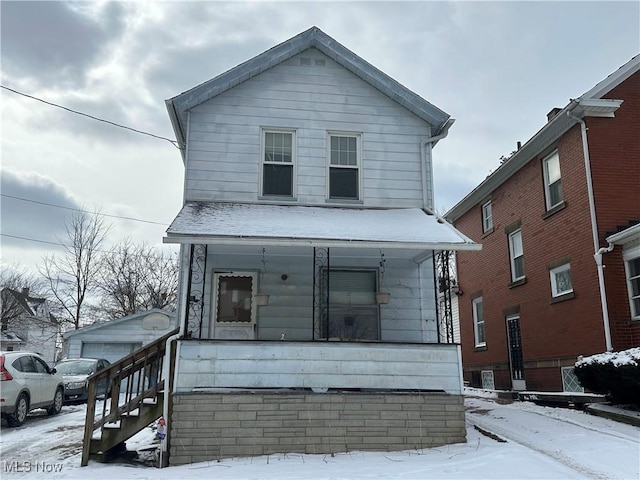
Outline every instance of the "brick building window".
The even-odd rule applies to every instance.
[[[631,251],[625,252],[624,256],[628,290],[630,302],[631,318],[634,320],[640,320],[640,249],[634,249]]]
[[[543,159],[544,182],[545,190],[546,210],[550,210],[559,205],[563,202],[561,175],[558,151],[556,151]]]
[[[509,246],[511,270],[511,275],[512,283],[525,278],[524,269],[524,261],[522,237],[522,231],[519,229],[509,233]]]
[[[570,264],[568,263],[552,269],[551,268],[550,274],[552,293],[552,297],[558,297],[573,292]]]
[[[491,202],[490,200],[482,205],[482,221],[483,233],[487,233],[493,230],[492,206]]]
[[[473,318],[474,330],[475,346],[478,347],[486,346],[485,331],[484,319],[483,304],[483,297],[477,297],[472,300],[472,306]]]

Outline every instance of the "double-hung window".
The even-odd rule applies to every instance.
[[[487,233],[493,229],[492,208],[491,201],[488,201],[482,205],[482,219],[483,233]]]
[[[328,193],[329,199],[350,200],[360,200],[360,192],[361,188],[360,173],[361,156],[360,151],[360,135],[350,134],[329,133],[329,177]]]
[[[629,254],[624,254],[625,266],[631,310],[631,318],[634,320],[640,320],[640,250],[635,249]]]
[[[568,263],[550,270],[552,297],[558,297],[573,292],[570,264]]]
[[[485,328],[483,306],[483,297],[477,297],[472,300],[472,306],[473,320],[474,330],[475,346],[477,347],[486,346],[485,333]]]
[[[546,207],[547,211],[561,204],[563,200],[561,176],[559,157],[558,152],[556,151],[543,159],[544,180]]]
[[[522,237],[522,233],[520,229],[518,229],[509,234],[509,246],[511,270],[512,283],[525,278],[524,269],[524,261]]]
[[[263,130],[262,175],[262,195],[266,197],[270,196],[283,197],[295,197],[294,187],[295,167],[295,132],[283,130],[267,130]]]

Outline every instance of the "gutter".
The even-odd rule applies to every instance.
[[[573,110],[580,105],[580,101],[573,101],[574,104],[567,111],[567,116],[580,124],[581,128],[581,132],[585,172],[587,183],[589,207],[594,248],[594,257],[597,267],[597,271],[604,329],[606,349],[608,351],[612,351],[612,342],[611,338],[610,325],[604,275],[603,254],[613,251],[614,244],[609,243],[607,248],[600,248],[597,224],[590,160],[587,135],[587,126],[583,119],[572,115]]]
[[[433,197],[435,197],[433,175],[430,176],[430,181],[427,172],[427,146],[429,154],[430,154],[433,147],[438,141],[447,137],[449,130],[455,121],[455,119],[450,118],[443,124],[439,134],[425,139],[420,143],[421,161],[421,168],[423,199],[423,207],[427,210],[433,212],[435,209],[433,205],[433,198],[430,206],[427,203],[426,192],[427,184],[430,183],[432,197]],[[433,167],[431,167],[431,171],[433,171]]]

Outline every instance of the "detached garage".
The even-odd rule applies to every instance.
[[[176,314],[158,309],[153,309],[103,323],[97,324],[64,333],[65,347],[65,358],[103,358],[112,363],[132,353],[139,348],[161,337],[176,327],[177,321]]]

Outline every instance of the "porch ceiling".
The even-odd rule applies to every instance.
[[[463,235],[445,221],[418,208],[394,209],[381,209],[293,206],[262,204],[241,204],[206,202],[187,202],[167,230],[167,236],[163,239],[165,243],[196,243],[243,246],[320,247],[394,249],[407,249],[416,252],[429,250],[478,250],[482,247]]]

